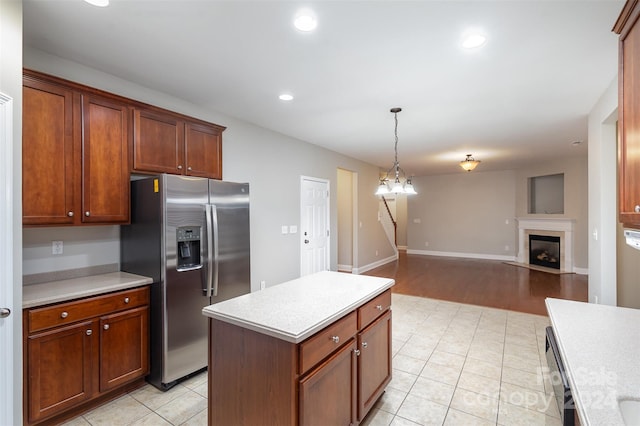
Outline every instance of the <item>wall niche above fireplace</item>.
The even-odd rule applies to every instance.
[[[564,173],[558,174],[532,177],[528,178],[528,188],[529,192],[528,205],[528,214],[564,214]]]

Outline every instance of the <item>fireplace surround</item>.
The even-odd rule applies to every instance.
[[[546,237],[552,237],[559,239],[559,251],[558,255],[560,264],[558,268],[548,265],[543,266],[551,267],[558,269],[562,272],[574,272],[573,259],[574,232],[575,220],[562,218],[517,218],[518,224],[518,249],[517,262],[525,264],[530,264],[530,254],[529,235],[536,235]]]

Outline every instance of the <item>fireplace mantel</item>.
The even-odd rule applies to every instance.
[[[528,235],[533,233],[541,235],[556,235],[560,237],[561,241],[561,271],[566,272],[574,272],[573,262],[574,252],[573,246],[574,244],[574,233],[575,219],[559,218],[538,218],[524,217],[522,218],[517,218],[518,224],[518,249],[517,262],[522,263],[529,264],[529,252]]]

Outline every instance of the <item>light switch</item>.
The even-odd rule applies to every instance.
[[[284,225],[281,227],[281,231],[283,235],[288,234],[288,226]]]
[[[296,225],[293,225],[289,226],[289,233],[292,234],[296,234],[297,232],[297,227]]]

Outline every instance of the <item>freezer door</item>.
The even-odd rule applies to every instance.
[[[163,383],[169,383],[205,367],[207,363],[207,331],[208,323],[202,313],[202,308],[210,304],[210,300],[203,291],[206,287],[205,279],[207,258],[205,209],[208,201],[208,183],[206,179],[164,175],[165,183],[165,212],[164,237],[165,245],[164,328],[164,348]]]
[[[210,202],[216,215],[215,219],[217,223],[212,232],[218,231],[212,237],[216,245],[213,250],[218,256],[212,259],[214,285],[212,303],[216,303],[225,300],[250,292],[250,236],[249,213],[249,185],[245,183],[238,183],[210,180],[209,185]]]

